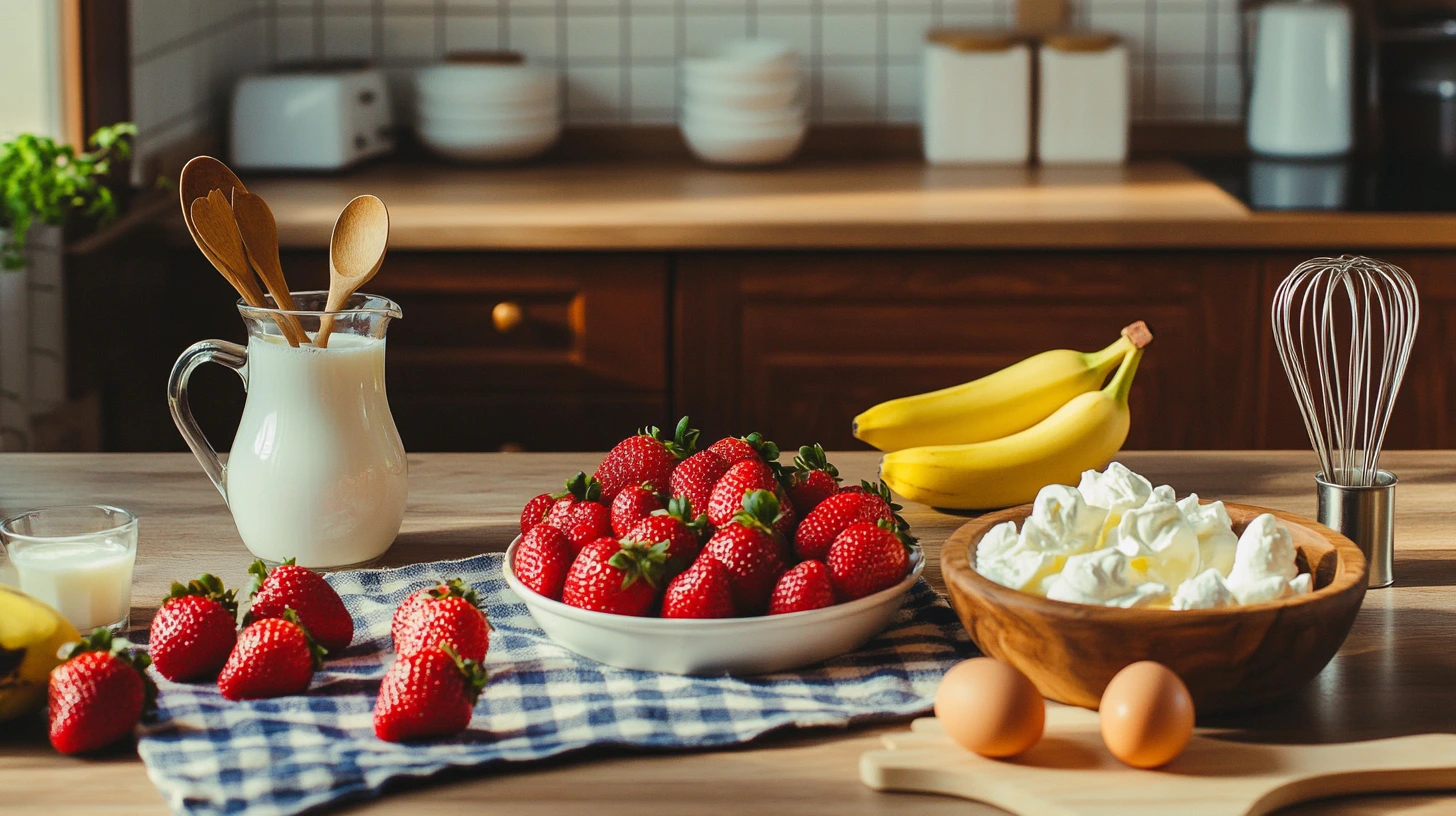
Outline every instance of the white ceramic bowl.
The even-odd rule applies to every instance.
[[[519,537],[508,547],[503,567],[505,581],[527,606],[537,624],[559,645],[590,659],[621,668],[684,675],[755,675],[810,666],[859,647],[884,630],[900,607],[903,597],[924,570],[923,552],[916,549],[910,574],[894,587],[852,602],[817,610],[773,616],[721,619],[670,619],[616,615],[580,609],[550,599],[523,586],[514,574],[512,565]]]
[[[444,104],[477,102],[503,104],[523,102],[555,101],[558,82],[556,73],[522,65],[440,64],[420,68],[415,77],[417,97],[421,102]]]
[[[800,74],[800,62],[796,53],[787,44],[768,40],[743,40],[729,43],[704,55],[685,58],[681,64],[685,80],[708,80],[743,83],[772,83],[788,81]]]
[[[506,107],[489,109],[422,107],[417,111],[417,121],[421,123],[439,123],[462,126],[475,125],[496,126],[544,126],[558,121],[558,109],[554,105],[547,107]]]
[[[705,126],[689,121],[683,121],[681,130],[689,147],[698,158],[709,163],[741,166],[774,164],[788,160],[796,152],[803,140],[806,130],[805,125],[767,128],[739,128],[730,132],[719,126]]]
[[[684,100],[689,103],[699,103],[724,108],[747,110],[781,109],[795,104],[799,98],[801,83],[797,76],[785,81],[754,83],[726,82],[709,78],[695,77],[685,77],[683,81]]]
[[[418,133],[422,143],[437,154],[447,158],[470,162],[500,162],[524,160],[538,155],[551,147],[561,134],[559,126],[521,130],[467,131],[442,127],[419,127]]]
[[[734,132],[744,129],[784,128],[804,125],[804,110],[797,106],[776,109],[746,110],[720,107],[690,100],[683,104],[683,121],[727,132]]]

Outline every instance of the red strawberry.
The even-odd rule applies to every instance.
[[[713,488],[730,467],[729,463],[712,450],[704,450],[692,455],[678,464],[673,471],[670,479],[671,495],[675,497],[681,496],[687,498],[693,508],[700,512],[705,511],[709,504]]]
[[[877,499],[859,488],[837,493],[827,498],[805,517],[795,532],[794,545],[795,556],[803,560],[824,560],[835,538],[846,529],[857,522],[894,521],[890,510],[879,503]]]
[[[893,501],[889,487],[882,481],[873,484],[862,479],[859,485],[840,488],[840,492],[850,492],[864,494],[876,510],[876,518],[887,518],[902,526],[908,526],[904,520],[897,514],[903,507]]]
[[[801,562],[782,575],[771,593],[768,615],[783,614],[823,608],[835,604],[835,598],[828,569],[823,562],[811,560]]]
[[[676,575],[693,563],[698,554],[706,522],[706,516],[691,517],[691,503],[684,497],[678,497],[671,500],[667,509],[656,511],[631,529],[625,537],[633,540],[653,543],[667,542],[667,575]]]
[[[517,577],[525,586],[553,600],[560,600],[565,577],[576,554],[566,536],[552,526],[543,524],[532,529],[516,547],[513,569]]]
[[[288,559],[269,571],[261,560],[255,560],[249,568],[249,573],[255,575],[247,621],[281,617],[286,609],[292,609],[313,638],[328,652],[337,653],[348,647],[353,639],[354,623],[339,595],[318,573],[295,565],[293,559]]]
[[[543,493],[530,500],[523,509],[520,518],[520,528],[523,535],[545,520],[546,516],[556,501],[556,497],[549,493]]]
[[[604,500],[611,502],[623,488],[630,484],[647,484],[658,492],[666,492],[670,485],[671,472],[680,460],[694,453],[699,432],[689,427],[689,418],[685,416],[679,421],[671,437],[666,437],[658,427],[647,427],[616,445],[606,456],[596,471],[596,478],[601,481]]]
[[[624,536],[643,519],[664,507],[658,494],[651,489],[650,485],[628,485],[621,490],[613,501],[610,511],[611,530],[618,536]]]
[[[187,584],[174,582],[169,594],[152,620],[149,637],[150,657],[158,672],[168,680],[187,681],[215,675],[225,663],[236,641],[237,607],[234,591],[225,589],[220,579],[210,574],[204,574]]]
[[[778,446],[772,442],[764,439],[761,434],[754,432],[744,437],[727,437],[714,443],[707,448],[720,456],[730,466],[744,460],[757,459],[766,463],[776,462],[780,454]]]
[[[379,739],[395,742],[460,733],[468,727],[478,698],[487,681],[485,670],[477,661],[462,658],[447,646],[429,649],[400,657],[385,673],[373,711],[374,731]]]
[[[821,445],[802,446],[794,461],[795,469],[789,474],[788,494],[799,516],[804,517],[826,498],[838,491],[839,477],[837,468],[828,462]]]
[[[666,543],[651,544],[629,540],[608,539],[593,542],[584,548],[573,563],[565,581],[562,597],[564,603],[584,609],[626,615],[642,616],[647,614],[656,599],[663,578],[667,547]]]
[[[915,541],[904,529],[892,522],[881,520],[875,523],[857,522],[838,535],[828,552],[827,563],[830,580],[837,598],[842,602],[864,597],[894,586],[904,578],[909,569],[909,552]]]
[[[489,632],[486,618],[481,609],[478,594],[457,578],[412,594],[396,610],[391,623],[391,633],[396,653],[406,655],[439,647],[443,641],[465,658],[482,662],[488,648]]]
[[[316,669],[321,665],[324,649],[318,645],[293,609],[285,609],[282,616],[259,620],[244,628],[238,636],[236,644],[218,678],[218,687],[223,696],[230,700],[256,699],[301,694],[307,690]]]
[[[672,580],[665,591],[661,614],[665,618],[726,618],[735,616],[736,609],[732,593],[731,576],[723,565],[712,558],[704,558],[697,561],[688,569]]]
[[[579,472],[565,482],[565,491],[555,494],[556,500],[544,521],[564,533],[571,542],[574,550],[578,551],[586,544],[600,537],[610,534],[610,510],[600,503],[601,487],[594,477]]]
[[[131,734],[143,714],[154,705],[156,688],[144,670],[150,662],[146,654],[132,651],[127,640],[112,637],[110,630],[102,628],[78,642],[66,645],[66,660],[50,673],[48,692],[50,742],[57,751],[67,754],[91,751],[105,747]]]
[[[716,527],[726,524],[742,509],[744,496],[751,491],[764,490],[777,493],[780,489],[774,469],[768,464],[756,459],[747,459],[732,465],[714,487],[706,511],[710,523]]]
[[[773,493],[767,490],[754,490],[742,498],[742,509],[733,517],[732,522],[721,527],[703,548],[700,559],[714,559],[726,568],[730,575],[735,605],[741,615],[759,615],[764,611],[775,583],[785,569],[783,543],[773,528],[774,519],[779,516],[779,504]]]

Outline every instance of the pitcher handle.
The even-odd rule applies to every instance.
[[[204,470],[226,502],[228,498],[226,487],[226,468],[194,418],[190,409],[187,392],[190,376],[197,367],[206,362],[214,362],[236,371],[247,389],[248,381],[246,346],[219,340],[208,340],[196,343],[183,352],[174,365],[168,381],[168,405],[175,424]]]

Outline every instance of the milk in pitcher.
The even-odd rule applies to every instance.
[[[247,346],[248,397],[226,468],[226,496],[241,538],[253,553],[272,562],[295,557],[302,566],[337,567],[372,561],[389,548],[401,526],[407,495],[407,467],[404,450],[391,416],[385,389],[385,339],[335,332],[324,349],[308,345],[292,348],[278,335],[254,333]]]

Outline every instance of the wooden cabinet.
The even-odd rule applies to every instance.
[[[1242,254],[950,253],[895,253],[705,254],[682,257],[675,270],[674,405],[711,434],[757,430],[782,443],[820,442],[833,449],[864,448],[849,432],[853,415],[878,401],[962,383],[1049,348],[1099,349],[1114,340],[1121,326],[1145,319],[1156,337],[1137,374],[1132,397],[1134,419],[1129,448],[1238,448],[1256,445],[1258,345],[1262,314],[1259,259]]]
[[[526,254],[394,252],[367,289],[400,302],[405,317],[390,328],[388,376],[391,406],[408,450],[594,450],[607,448],[642,424],[667,422],[667,262],[664,256],[604,254]],[[327,258],[321,253],[289,253],[284,260],[295,286],[326,286]]]

